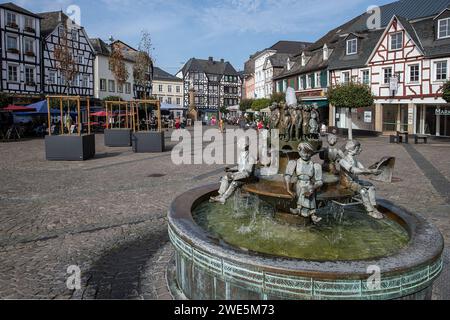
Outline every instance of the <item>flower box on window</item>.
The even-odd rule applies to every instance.
[[[8,26],[7,27],[15,29],[18,29],[18,25],[15,23],[10,23],[6,25]]]
[[[36,30],[34,28],[30,27],[25,27],[24,31],[25,30],[27,32],[32,33],[36,33]]]
[[[7,53],[19,54],[19,50],[17,49],[11,48],[7,50],[9,52]]]
[[[31,57],[35,57],[35,53],[31,51],[29,51],[25,53],[25,55]]]
[[[27,81],[26,86],[36,86],[36,83],[34,82],[28,82]]]

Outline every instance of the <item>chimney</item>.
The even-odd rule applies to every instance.
[[[323,48],[323,60],[325,61],[329,59],[329,50],[327,45],[325,44]]]

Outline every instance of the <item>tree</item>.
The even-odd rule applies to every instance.
[[[251,108],[255,111],[261,111],[261,110],[266,108],[270,106],[271,102],[270,99],[262,98],[264,99],[258,99],[253,101]]]
[[[129,73],[125,61],[123,51],[119,44],[112,44],[111,49],[111,54],[109,60],[110,67],[118,85],[119,86],[123,86],[129,78]]]
[[[372,106],[374,102],[374,97],[369,86],[363,84],[357,83],[348,83],[331,87],[328,92],[328,99],[330,104],[337,108],[347,108],[349,112],[348,113],[348,136],[349,140],[353,140],[353,134],[352,130],[353,125],[352,120],[352,109]]]
[[[147,99],[147,92],[146,88],[150,87],[150,74],[153,64],[151,55],[152,49],[152,43],[150,35],[147,31],[143,30],[141,36],[141,40],[135,58],[135,63],[133,69],[133,74],[134,80],[136,87],[136,95],[138,95],[138,88],[142,90],[144,95],[143,99]]]
[[[283,93],[273,93],[271,96],[270,101],[271,99],[271,104],[275,102],[278,103],[285,102],[285,94]]]
[[[443,86],[442,90],[443,94],[443,99],[448,103],[450,103],[450,81],[447,81]]]
[[[66,90],[67,95],[71,94],[70,93],[70,87],[79,71],[78,65],[75,59],[75,57],[72,40],[69,37],[68,31],[66,27],[62,27],[62,32],[59,39],[59,44],[55,45],[54,52],[54,58],[56,62],[56,68],[59,72],[63,79]]]
[[[245,112],[252,107],[252,105],[254,101],[254,99],[242,99],[240,103],[240,110],[241,112]]]

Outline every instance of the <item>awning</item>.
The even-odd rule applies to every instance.
[[[187,108],[183,108],[183,107],[179,105],[175,105],[166,103],[161,103],[161,110],[169,111],[172,110],[187,110]]]
[[[302,100],[301,102],[302,104],[310,106],[310,105],[317,104],[319,108],[326,107],[330,106],[328,100],[312,100],[306,101]]]

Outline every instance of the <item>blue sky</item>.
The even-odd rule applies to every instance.
[[[329,30],[362,13],[371,5],[383,5],[394,0],[220,0],[48,0],[16,0],[15,3],[35,12],[54,10],[66,10],[71,5],[78,5],[81,10],[81,21],[90,37],[99,37],[106,40],[112,35],[116,39],[120,39],[137,48],[141,30],[146,29],[151,33],[154,49],[153,55],[156,65],[171,73],[177,72],[190,57],[205,58],[212,56],[216,59],[224,59],[231,62],[237,70],[241,70],[249,55],[261,49],[269,47],[280,40],[315,41]]]

